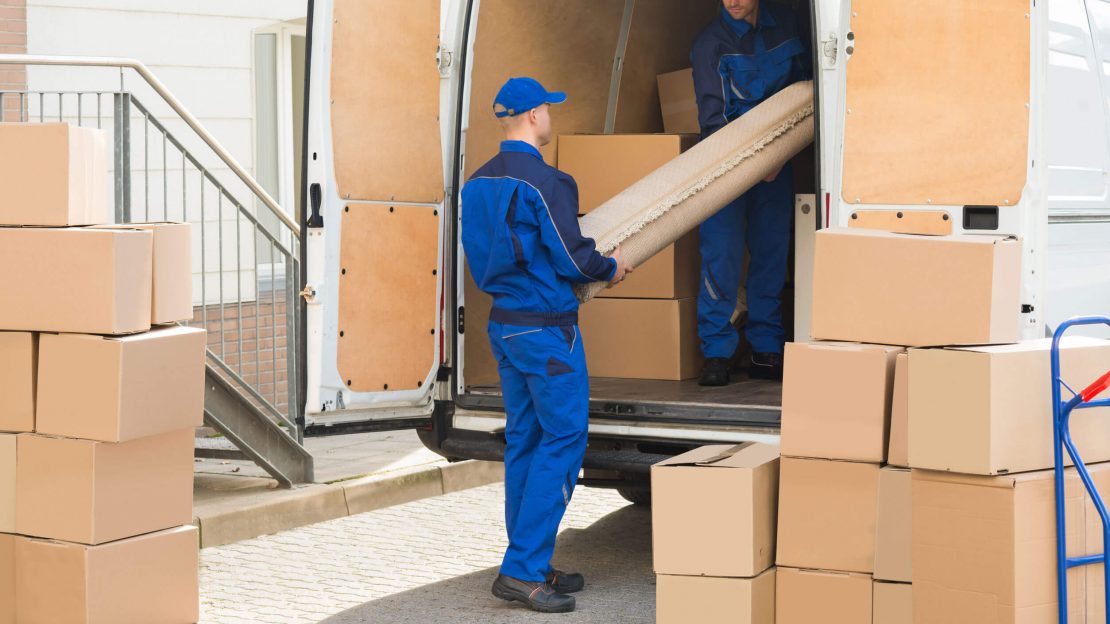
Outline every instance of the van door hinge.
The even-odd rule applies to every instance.
[[[838,48],[838,41],[835,33],[830,33],[829,38],[821,40],[822,64],[823,68],[831,69],[836,67]]]
[[[450,70],[453,60],[453,52],[441,46],[437,46],[436,57],[437,67],[441,78],[446,78],[450,76]]]

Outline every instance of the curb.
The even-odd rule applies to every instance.
[[[313,484],[292,489],[276,491],[266,496],[266,500],[233,508],[202,511],[194,518],[192,524],[200,530],[200,548],[216,547],[326,521],[471,488],[501,482],[505,476],[502,463],[469,460],[450,464],[412,468],[327,484]]]

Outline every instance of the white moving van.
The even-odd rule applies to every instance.
[[[494,154],[501,136],[489,108],[496,89],[511,75],[531,75],[572,97],[554,113],[558,133],[661,133],[656,75],[688,67],[689,48],[696,34],[716,16],[720,0],[313,0],[310,10],[304,201],[311,212],[305,231],[308,433],[416,427],[429,447],[450,458],[500,459],[503,448],[501,401],[496,385],[468,378],[468,358],[485,339],[481,305],[467,301],[458,221],[458,191],[470,173]],[[1110,2],[1103,0],[792,0],[811,45],[818,127],[815,145],[798,159],[794,287],[795,333],[805,339],[812,239],[816,229],[861,224],[895,229],[910,219],[930,230],[1018,235],[1025,241],[1021,319],[1027,337],[1040,337],[1067,316],[1110,312],[1110,75]],[[617,487],[639,499],[649,463],[700,443],[768,439],[777,437],[781,388],[776,383],[744,381],[716,390],[685,382],[598,379],[593,382],[586,484]]]

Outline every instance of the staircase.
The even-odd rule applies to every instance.
[[[63,122],[106,129],[113,138],[113,172],[116,221],[120,224],[153,221],[180,221],[193,223],[194,255],[194,318],[187,324],[208,330],[204,421],[219,437],[198,438],[196,456],[251,459],[285,487],[313,481],[313,456],[304,448],[302,304],[298,286],[301,282],[301,227],[140,61],[125,59],[0,55],[0,65],[44,65],[77,68],[93,77],[118,72],[118,88],[82,91],[0,91],[0,110],[16,111],[23,122]],[[150,98],[150,107],[139,100]]]

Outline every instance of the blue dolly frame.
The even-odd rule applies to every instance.
[[[1068,624],[1066,570],[1075,567],[1100,563],[1104,563],[1104,590],[1110,605],[1110,515],[1102,498],[1099,494],[1071,438],[1069,427],[1069,418],[1074,409],[1101,407],[1110,407],[1110,398],[1096,399],[1098,395],[1110,387],[1110,371],[1105,374],[1078,394],[1061,379],[1059,346],[1064,333],[1073,326],[1086,325],[1110,325],[1110,317],[1091,316],[1073,318],[1061,324],[1054,333],[1051,351],[1052,398],[1054,442],[1057,544],[1058,618],[1059,624]],[[1064,463],[1063,452],[1065,448],[1101,518],[1103,529],[1103,553],[1079,557],[1067,557],[1066,552],[1064,493]],[[1072,395],[1069,399],[1063,401],[1061,388],[1067,388]]]

